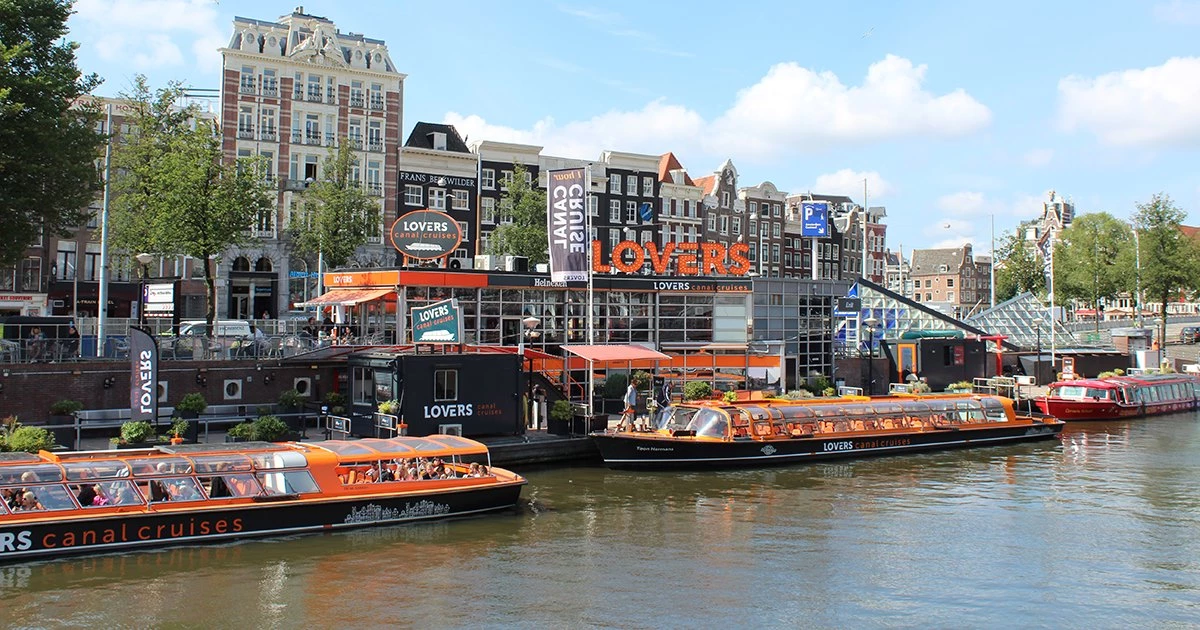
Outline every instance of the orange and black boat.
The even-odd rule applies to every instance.
[[[600,431],[591,434],[606,465],[616,468],[713,468],[772,465],[945,448],[980,446],[1056,437],[1065,423],[1047,415],[1016,413],[1011,399],[992,395],[954,394],[921,396],[898,394],[885,397],[853,397],[793,400],[773,399],[727,403],[720,402],[684,403],[660,409],[648,430],[628,432]]]
[[[514,507],[527,480],[515,473],[490,466],[489,452],[484,444],[457,436],[437,435],[425,437],[282,443],[259,442],[163,446],[136,450],[0,454],[0,561],[283,534],[400,523],[482,513]]]

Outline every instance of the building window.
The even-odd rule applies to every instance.
[[[749,213],[753,215],[753,214],[757,213],[758,204],[754,201],[750,201],[748,206],[749,210]]]
[[[637,185],[638,177],[630,174],[627,178],[626,194],[630,196],[637,196]]]
[[[953,288],[954,286],[954,279],[952,278],[947,278],[946,284],[947,288]]]
[[[774,217],[778,218],[782,216],[782,211],[781,204],[775,203],[772,207]]]
[[[648,197],[653,196],[653,183],[654,181],[652,177],[642,177],[642,195]]]
[[[469,237],[469,226],[467,222],[459,221],[457,223],[460,229],[461,237],[465,242]]]
[[[636,201],[626,201],[626,223],[633,224],[637,222],[638,216],[637,209],[638,205]]]
[[[588,199],[588,206],[589,216],[595,217],[599,217],[598,210],[598,197],[589,194]]]
[[[719,216],[719,233],[723,235],[728,233],[728,224],[729,218],[726,216]]]
[[[453,197],[452,202],[452,209],[457,210],[469,210],[468,205],[469,199],[468,192],[464,190],[452,190]]]
[[[495,214],[495,205],[496,201],[494,198],[486,197],[481,197],[481,222],[494,224],[496,219]]]
[[[721,199],[722,199],[721,206],[725,208],[728,208],[730,204],[730,195],[728,191],[723,191]]]
[[[609,229],[609,237],[610,253],[615,246],[620,243],[622,238],[622,231],[618,229]]]
[[[511,223],[513,219],[513,201],[509,198],[500,199],[498,219],[500,223]]]
[[[707,218],[707,224],[708,222],[707,229],[710,231],[716,231],[716,214],[709,214]]]
[[[610,174],[609,179],[609,192],[613,194],[620,194],[621,190],[621,176],[617,174]]]
[[[420,206],[423,202],[422,188],[418,185],[406,185],[405,190],[405,205],[411,205]]]
[[[76,272],[76,243],[73,241],[58,241],[55,261],[56,269],[54,276],[59,280],[74,279]]]
[[[429,195],[429,209],[444,210],[446,207],[446,190],[439,188],[430,188],[428,193]]]
[[[772,234],[773,238],[780,238],[781,234],[781,223],[777,222],[773,224],[773,232]]]
[[[434,375],[434,401],[454,401],[458,400],[458,393],[457,370],[443,369],[445,370],[435,370]]]
[[[946,300],[950,302],[954,302],[955,298],[955,292],[953,291],[947,291],[946,294]]]
[[[610,200],[610,210],[609,223],[621,223],[621,202],[618,200]]]
[[[21,263],[21,281],[19,290],[24,291],[39,291],[41,286],[41,258],[26,258]]]
[[[509,187],[513,181],[513,171],[507,170],[501,172],[501,191],[508,191]]]
[[[741,221],[740,217],[734,217],[731,224],[731,235],[737,236],[741,234]]]
[[[932,279],[926,279],[925,282],[925,288],[931,288],[932,286]],[[927,296],[927,300],[930,299]]]
[[[495,173],[494,169],[481,169],[481,188],[488,190],[493,190],[495,187]]]

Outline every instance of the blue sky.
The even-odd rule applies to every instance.
[[[1200,222],[1200,72],[1200,0],[1057,2],[634,2],[619,0],[583,3],[529,0],[513,3],[306,0],[304,11],[332,19],[340,29],[386,40],[393,62],[406,74],[404,136],[417,121],[452,122],[468,137],[542,144],[550,155],[593,158],[605,149],[659,154],[673,150],[693,176],[704,176],[732,157],[744,187],[770,180],[783,191],[846,194],[861,202],[865,178],[871,205],[887,205],[890,248],[941,247],[973,242],[981,254],[989,249],[989,217],[994,216],[997,237],[1039,212],[1049,189],[1074,199],[1079,213],[1106,211],[1125,219],[1155,192],[1169,193],[1194,226]],[[220,56],[216,48],[228,43],[234,15],[274,21],[298,3],[196,0],[77,0],[70,37],[80,43],[80,66],[106,78],[98,93],[115,96],[142,72],[157,86],[175,78],[196,87],[219,87]]]

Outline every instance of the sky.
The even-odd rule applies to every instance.
[[[595,159],[604,149],[652,154],[674,152],[693,178],[710,174],[731,158],[743,187],[769,181],[782,191],[842,194],[863,202],[887,207],[888,245],[891,250],[972,245],[981,254],[1023,220],[1038,217],[1050,190],[1074,201],[1078,214],[1103,211],[1126,220],[1155,193],[1165,193],[1189,215],[1185,223],[1200,225],[1200,26],[1200,0],[1005,2],[950,1],[892,2],[687,2],[523,0],[517,3],[304,0],[304,12],[330,18],[340,30],[383,40],[405,81],[403,136],[419,121],[452,123],[471,141],[488,139],[545,146],[544,154]],[[142,73],[157,87],[173,79],[196,88],[219,88],[221,60],[218,48],[229,43],[234,15],[274,21],[300,4],[251,0],[77,0],[68,37],[79,44],[79,65],[105,79],[97,93],[116,97]]]

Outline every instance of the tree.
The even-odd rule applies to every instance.
[[[1159,340],[1165,340],[1167,310],[1172,298],[1187,290],[1197,290],[1200,277],[1200,247],[1181,232],[1179,228],[1186,215],[1184,211],[1174,206],[1170,197],[1162,193],[1154,195],[1148,203],[1138,204],[1133,219],[1134,226],[1139,232],[1141,255],[1141,283],[1143,290],[1160,304]]]
[[[292,241],[299,255],[320,255],[328,266],[337,267],[344,265],[369,238],[380,234],[380,209],[378,203],[365,193],[359,178],[359,166],[349,143],[344,137],[336,149],[330,148],[323,164],[323,172],[320,180],[310,185],[304,194],[299,218],[299,228],[292,230]]]
[[[1003,235],[996,251],[996,276],[995,281],[997,302],[1008,300],[1023,292],[1042,293],[1045,288],[1045,280],[1043,275],[1041,258],[1037,253],[1035,245],[1024,239],[1025,230],[1019,227],[1012,233]]]
[[[491,232],[488,254],[513,255],[527,257],[530,265],[548,263],[547,213],[547,201],[545,191],[535,188],[525,178],[526,170],[521,164],[514,164],[512,179],[506,182],[508,190],[501,196],[500,211],[502,217],[506,215],[511,218],[511,222],[502,224]]]
[[[101,83],[95,75],[83,76],[76,65],[75,51],[79,44],[65,40],[72,2],[65,0],[0,0],[0,234],[4,235],[0,249],[0,265],[14,264],[43,230],[48,235],[67,235],[67,229],[84,223],[84,209],[93,199],[98,182],[94,162],[104,138],[95,128],[99,109],[80,100]]]
[[[129,137],[114,148],[114,162],[117,167],[113,183],[116,194],[110,213],[114,244],[130,250],[166,255],[187,255],[202,262],[208,297],[206,317],[210,337],[214,330],[216,295],[215,273],[216,257],[231,247],[246,243],[254,220],[273,205],[273,194],[266,181],[261,158],[239,159],[230,163],[224,160],[220,133],[216,122],[181,104],[182,89],[175,83],[152,94],[143,76],[137,78],[133,95],[124,95],[132,110]]]
[[[1099,332],[1099,315],[1102,300],[1113,299],[1125,288],[1126,272],[1116,264],[1125,244],[1131,240],[1131,231],[1127,225],[1108,214],[1102,212],[1077,216],[1069,227],[1061,233],[1061,242],[1056,249],[1055,290],[1059,298],[1084,300],[1098,313],[1095,319],[1096,332]]]

